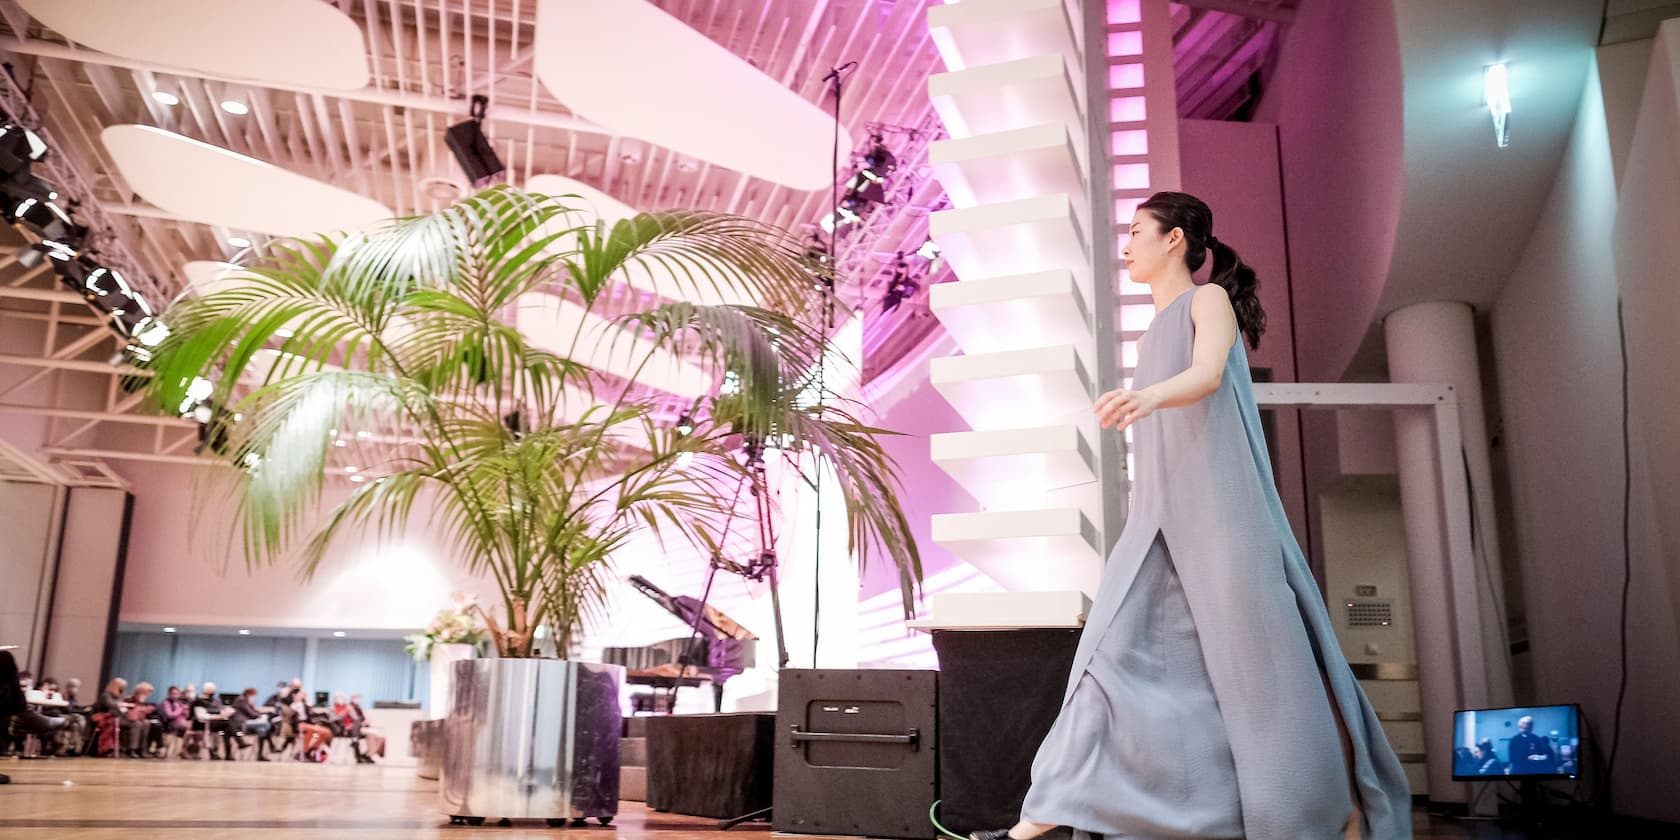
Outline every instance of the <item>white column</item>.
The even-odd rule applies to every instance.
[[[1470,306],[1455,302],[1429,302],[1400,309],[1388,316],[1384,323],[1391,381],[1446,384],[1453,388],[1458,400],[1458,434],[1464,454],[1438,451],[1433,412],[1402,410],[1395,414],[1397,451],[1425,731],[1428,744],[1429,796],[1437,801],[1464,802],[1465,786],[1451,781],[1453,731],[1451,716],[1456,708],[1509,704],[1511,697],[1507,646],[1504,642],[1503,602],[1473,312]],[[1446,481],[1460,481],[1468,459],[1477,551],[1465,558],[1474,568],[1454,569],[1451,561],[1449,523],[1464,523],[1466,511],[1446,511],[1441,490]],[[1461,638],[1455,626],[1480,638]],[[1462,585],[1466,578],[1474,581],[1473,588]]]

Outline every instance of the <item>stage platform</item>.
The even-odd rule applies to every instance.
[[[679,840],[705,836],[714,840],[770,840],[769,826],[718,832],[714,820],[651,812],[639,803],[625,803],[612,827],[552,830],[534,822],[509,827],[450,827],[437,809],[437,783],[417,778],[412,767],[96,759],[39,760],[0,759],[0,772],[12,776],[13,784],[0,787],[0,838],[30,838],[124,840],[140,837],[192,840],[213,838],[365,840],[405,838],[498,839],[567,835],[609,838]],[[1516,838],[1524,835],[1485,824],[1460,824],[1419,816],[1417,838]],[[1546,834],[1532,837],[1588,836]]]

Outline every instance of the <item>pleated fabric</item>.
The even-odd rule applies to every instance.
[[[1037,754],[1022,819],[1071,827],[1077,832],[1127,838],[1248,838],[1252,840],[1339,839],[1351,811],[1348,777],[1331,703],[1335,703],[1349,731],[1366,838],[1381,840],[1411,838],[1409,788],[1403,770],[1334,637],[1330,616],[1276,493],[1243,344],[1231,347],[1217,392],[1196,404],[1159,411],[1134,426],[1134,484],[1129,519],[1111,554],[1076,653],[1061,712]],[[1158,312],[1141,345],[1133,387],[1145,388],[1188,369],[1192,350],[1191,291]]]

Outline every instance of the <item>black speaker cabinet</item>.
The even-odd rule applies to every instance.
[[[940,663],[939,711],[941,823],[959,834],[1014,825],[1030,783],[1030,767],[1039,747],[1058,714],[1081,631],[1062,629],[1020,629],[996,631],[934,631],[932,641]]]
[[[771,806],[773,757],[776,716],[770,713],[646,716],[648,760],[647,771],[647,804],[653,810],[724,819],[736,817]]]
[[[928,819],[928,810],[937,797],[937,671],[911,670],[810,670],[780,671],[775,766],[773,828],[780,832],[901,838],[933,838],[936,833]]]

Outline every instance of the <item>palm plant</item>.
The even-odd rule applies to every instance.
[[[817,367],[833,352],[825,336],[795,317],[813,289],[813,265],[787,234],[739,217],[693,210],[644,214],[609,226],[570,209],[564,200],[497,187],[433,215],[393,220],[376,233],[328,235],[273,244],[226,287],[177,304],[166,313],[167,337],[150,349],[148,395],[168,412],[214,406],[207,438],[227,469],[248,566],[275,562],[298,547],[305,576],[314,573],[332,541],[354,531],[392,535],[422,513],[440,523],[469,572],[492,576],[502,597],[501,617],[485,614],[500,656],[533,656],[536,627],[549,627],[560,655],[605,602],[613,553],[643,529],[719,553],[741,481],[755,466],[736,456],[744,443],[790,442],[828,460],[847,507],[851,542],[861,564],[883,553],[896,569],[909,613],[920,561],[898,499],[896,469],[878,441],[885,432],[865,425],[832,394],[817,400]],[[562,298],[589,312],[607,311],[617,280],[640,271],[659,276],[694,297],[734,288],[762,306],[712,306],[660,301],[611,316],[620,330],[602,331],[577,322],[567,340],[539,345],[511,319],[520,306]],[[682,407],[686,433],[672,427],[670,398],[637,382],[658,351],[686,360],[727,385]],[[346,469],[362,477],[348,497],[321,514],[328,475]],[[610,376],[592,360],[628,353],[636,367]]]

